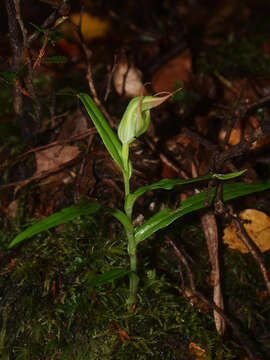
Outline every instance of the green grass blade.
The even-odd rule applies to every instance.
[[[112,269],[103,273],[104,274],[97,275],[94,280],[91,281],[87,284],[90,286],[101,286],[105,284],[109,283],[117,279],[126,275],[130,274],[131,272],[130,270],[122,269],[118,268],[120,269]]]
[[[98,132],[102,139],[104,144],[114,160],[118,163],[118,164],[123,170],[123,165],[121,153],[122,153],[122,148],[121,144],[116,135],[109,125],[107,121],[95,103],[88,94],[80,93],[77,95],[84,105]]]
[[[135,235],[135,240],[137,244],[144,240],[157,231],[161,229],[166,227],[179,218],[186,214],[200,209],[205,207],[205,202],[207,195],[207,191],[203,191],[198,194],[192,196],[183,201],[178,209],[174,210],[168,208],[161,211],[156,214],[149,219],[141,226],[136,230]],[[270,188],[270,181],[263,181],[250,184],[244,182],[240,182],[231,184],[223,184],[223,201],[226,201],[242,196],[265,190]],[[215,186],[211,191],[210,202],[212,202],[214,198],[216,190]]]
[[[74,205],[70,207],[64,209],[59,212],[55,213],[54,214],[43,219],[29,227],[25,230],[17,235],[11,242],[8,247],[10,248],[24,240],[33,236],[41,232],[49,229],[56,226],[67,222],[79,216],[84,215],[90,215],[96,212],[101,208],[101,204],[94,202],[81,205]]]

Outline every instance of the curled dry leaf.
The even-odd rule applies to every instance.
[[[270,249],[270,218],[268,215],[261,211],[253,209],[244,209],[239,215],[241,219],[249,221],[248,223],[244,223],[244,227],[251,239],[252,239],[262,252],[266,251]],[[229,245],[230,248],[239,250],[243,253],[247,253],[248,250],[241,240],[238,238],[236,228],[233,224],[229,224],[225,229],[223,239],[225,243]]]
[[[130,64],[127,58],[124,54],[116,66],[113,76],[113,83],[116,91],[120,96],[124,95],[129,98],[130,98],[146,94],[146,90],[142,82],[142,72],[131,63]]]

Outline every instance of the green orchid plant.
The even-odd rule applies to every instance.
[[[182,201],[180,207],[176,209],[165,208],[156,213],[137,228],[133,224],[133,208],[137,199],[149,190],[162,189],[170,190],[176,186],[210,179],[227,180],[240,176],[244,171],[227,174],[209,174],[188,180],[178,179],[163,179],[150,185],[139,187],[135,192],[130,192],[130,179],[132,175],[132,164],[129,158],[129,145],[148,130],[150,122],[150,110],[165,102],[170,95],[162,96],[139,96],[131,100],[125,111],[118,128],[118,136],[113,130],[95,103],[88,94],[80,93],[76,96],[81,100],[87,111],[112,158],[119,166],[123,175],[125,198],[123,210],[108,208],[97,202],[85,201],[64,209],[38,222],[16,236],[8,246],[11,247],[36,234],[73,219],[78,216],[93,214],[102,209],[111,214],[123,225],[127,241],[127,249],[130,261],[130,269],[113,269],[97,276],[89,285],[94,286],[99,286],[112,281],[120,277],[128,274],[130,282],[127,306],[130,310],[136,302],[139,280],[137,269],[137,248],[140,243],[159,230],[166,227],[184,215],[205,207],[205,200],[209,195],[206,191],[202,191]],[[243,182],[224,184],[223,189],[223,200],[225,201],[245,195],[270,188],[270,181],[248,184]],[[214,199],[216,187],[213,187],[210,193],[210,203]]]

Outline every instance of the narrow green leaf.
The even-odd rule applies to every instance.
[[[166,227],[179,218],[186,214],[200,209],[205,207],[205,201],[207,197],[207,191],[203,191],[190,197],[183,201],[178,209],[175,210],[167,208],[159,212],[146,221],[143,225],[138,228],[135,233],[135,240],[137,244],[144,240],[157,231],[161,229]],[[231,184],[223,184],[223,201],[227,201],[238,197],[265,190],[270,188],[270,181],[263,181],[250,184],[244,182],[240,182]],[[213,201],[216,190],[216,186],[211,190],[210,199],[210,203]]]
[[[54,214],[43,219],[29,227],[25,230],[17,235],[11,242],[8,247],[10,248],[19,243],[25,239],[32,237],[32,236],[56,226],[67,222],[79,216],[84,215],[90,215],[96,212],[100,209],[101,205],[95,202],[88,203],[88,202],[81,205],[74,205],[70,207],[64,209],[59,212],[55,213]]]
[[[78,96],[84,105],[87,111],[104,143],[104,144],[114,160],[115,160],[122,169],[124,168],[121,155],[122,149],[121,144],[116,135],[109,125],[107,121],[95,103],[88,94],[80,93],[76,96]]]
[[[212,177],[215,178],[219,179],[220,180],[227,180],[232,179],[236,177],[241,176],[244,172],[245,174],[246,170],[241,170],[241,171],[225,174],[213,174]]]
[[[112,269],[102,274],[96,276],[96,278],[88,283],[89,286],[101,286],[105,284],[109,283],[117,279],[126,275],[130,274],[131,272],[130,270],[122,269],[118,268],[120,269]]]
[[[118,209],[114,209],[106,208],[106,211],[110,213],[113,216],[122,224],[124,228],[130,232],[133,232],[133,226],[129,218],[125,213]]]
[[[54,56],[50,57],[45,58],[45,60],[43,61],[50,63],[65,63],[69,60],[64,56]]]
[[[133,193],[129,194],[125,202],[125,210],[129,213],[138,197],[142,195],[147,191],[151,190],[160,189],[170,190],[174,187],[178,185],[183,185],[200,181],[213,179],[226,180],[234,178],[239,176],[243,174],[246,170],[241,171],[227,174],[209,174],[205,175],[195,178],[184,180],[186,179],[163,179],[157,182],[150,185],[143,186],[139,188]]]

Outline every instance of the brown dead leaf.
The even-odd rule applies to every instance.
[[[73,159],[78,156],[79,152],[80,152],[76,146],[65,145],[65,146],[58,145],[56,146],[42,151],[36,152],[36,159],[37,169],[34,175],[40,175],[42,172],[51,170],[58,167],[60,165]],[[62,173],[54,176],[50,181],[56,181],[60,177],[62,179],[64,175]]]
[[[262,252],[266,251],[270,249],[270,217],[263,212],[255,209],[244,209],[239,215],[241,219],[249,221],[249,223],[245,223],[244,227],[251,239],[252,239]],[[241,240],[238,238],[236,228],[233,224],[229,224],[225,229],[223,239],[225,243],[229,245],[230,248],[239,250],[243,253],[247,253],[248,250]]]
[[[122,54],[121,58],[117,65],[113,75],[113,81],[115,89],[120,96],[124,95],[129,98],[146,94],[146,90],[142,82],[142,73],[139,69],[135,67],[133,63],[128,61],[127,55]]]
[[[70,137],[75,136],[81,134],[87,130],[88,129],[88,125],[86,117],[82,114],[81,110],[78,110],[73,113],[66,118],[61,128],[61,130],[57,139],[58,141],[70,139]]]
[[[162,91],[172,92],[175,88],[176,82],[179,81],[188,82],[190,71],[191,73],[192,59],[190,49],[186,49],[185,51],[173,58],[167,63],[163,66],[153,75],[152,80],[152,87],[155,92],[164,92]]]
[[[65,145],[58,145],[35,153],[37,170],[36,171],[35,176],[40,174],[45,171],[49,171],[67,162],[72,160],[77,157],[80,152],[77,146]],[[59,135],[57,139],[59,142],[64,141],[69,138],[80,134],[87,130],[88,126],[87,121],[83,115],[79,111],[74,113],[66,118],[63,124]],[[65,181],[65,175],[63,171],[61,173],[51,176],[47,181]]]

